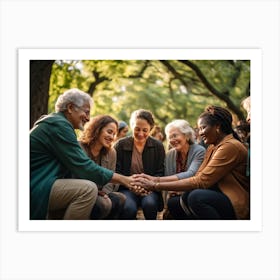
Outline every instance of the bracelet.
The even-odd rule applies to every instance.
[[[160,177],[158,175],[156,182],[159,183],[160,181]]]
[[[153,187],[153,190],[158,190],[156,188],[159,184],[159,182],[156,182]]]

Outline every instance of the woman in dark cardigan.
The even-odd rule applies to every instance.
[[[115,148],[117,152],[117,159],[116,172],[125,175],[130,175],[144,173],[155,176],[164,176],[164,168],[165,152],[163,144],[149,135],[154,125],[154,119],[152,113],[144,109],[140,109],[133,112],[130,119],[130,125],[133,135],[119,140],[115,145]],[[139,195],[123,186],[120,186],[119,191],[126,195],[126,199],[123,211],[120,217],[122,219],[136,219],[137,211],[139,207],[142,207],[145,219],[157,219],[157,211],[162,211],[163,207],[163,201],[161,192],[155,191],[143,196],[144,195]]]

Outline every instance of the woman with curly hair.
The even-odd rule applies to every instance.
[[[115,171],[116,165],[116,152],[112,145],[118,130],[118,123],[115,119],[108,115],[98,115],[91,119],[89,123],[85,127],[85,129],[79,140],[81,146],[89,157],[97,164],[110,170]],[[112,183],[108,183],[104,185],[98,185],[98,195],[97,200],[91,212],[91,219],[118,219],[119,214],[122,210],[126,198],[124,194],[118,192],[118,185]]]

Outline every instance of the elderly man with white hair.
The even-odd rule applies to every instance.
[[[123,176],[100,166],[95,163],[84,153],[77,140],[75,129],[83,130],[84,124],[89,121],[92,102],[92,98],[86,93],[77,89],[70,89],[59,96],[55,106],[56,112],[42,117],[35,122],[34,126],[30,132],[30,219],[42,220],[47,219],[52,219],[60,213],[60,219],[77,220],[89,219],[91,211],[97,198],[98,191],[97,184],[103,185],[109,182],[116,183],[120,183],[130,188],[133,188],[129,185],[131,178],[127,176]]]

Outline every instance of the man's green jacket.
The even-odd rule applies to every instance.
[[[53,184],[56,179],[68,178],[73,175],[77,178],[90,180],[100,185],[104,185],[110,181],[113,175],[113,171],[101,167],[92,161],[83,151],[78,142],[73,126],[66,118],[63,113],[54,113],[43,117],[36,122],[30,133],[30,219],[46,219],[50,192]]]

